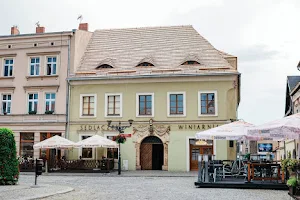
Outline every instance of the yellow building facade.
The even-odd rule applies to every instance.
[[[237,58],[217,50],[212,46],[190,26],[176,26],[174,27],[155,27],[149,28],[101,30],[95,31],[89,43],[79,68],[68,80],[70,84],[70,99],[69,103],[70,111],[68,126],[70,140],[78,141],[97,134],[111,139],[119,133],[108,127],[107,120],[112,120],[112,124],[128,124],[129,119],[134,120],[133,125],[125,130],[127,141],[121,145],[122,165],[123,169],[133,170],[148,169],[156,170],[185,171],[196,170],[198,154],[215,154],[217,159],[223,159],[234,160],[236,155],[236,147],[234,141],[195,141],[195,133],[227,123],[237,118],[237,108],[239,103],[240,75],[237,69]],[[92,159],[104,157],[114,158],[117,163],[118,149],[108,149],[102,148],[94,149],[84,148],[68,152],[69,159]]]

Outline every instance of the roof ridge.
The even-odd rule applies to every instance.
[[[127,30],[138,29],[144,29],[159,28],[170,28],[174,27],[172,28],[177,27],[194,27],[191,25],[171,25],[167,26],[148,26],[134,27],[118,28],[108,28],[100,29],[96,29],[95,32],[98,31],[113,30],[125,30],[129,29]]]

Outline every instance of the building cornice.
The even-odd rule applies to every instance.
[[[128,83],[139,83],[144,82],[142,83],[153,82],[181,82],[202,81],[228,81],[235,80],[235,77],[241,73],[227,73],[225,74],[213,74],[207,75],[209,74],[201,75],[197,74],[197,75],[193,74],[187,75],[174,75],[168,74],[164,75],[140,76],[127,76],[105,77],[72,77],[67,80],[69,80],[71,85],[101,84],[112,83],[117,83],[115,84],[127,82]]]

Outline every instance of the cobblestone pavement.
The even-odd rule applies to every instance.
[[[214,200],[218,199],[227,200],[239,200],[243,199],[256,200],[288,200],[290,199],[286,191],[264,190],[251,190],[229,189],[213,189],[197,188],[193,185],[197,177],[120,177],[116,176],[112,177],[98,176],[94,177],[88,176],[41,176],[37,179],[39,184],[59,185],[73,187],[75,190],[71,192],[50,197],[44,198],[44,200],[63,200],[70,199],[74,200],[81,199],[104,199],[108,200],[113,199],[129,200],[148,199],[162,200],[187,199],[191,200],[195,199],[199,200]],[[30,175],[22,175],[20,178],[20,184],[33,183],[34,177]]]

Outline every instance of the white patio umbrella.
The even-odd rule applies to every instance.
[[[281,141],[290,139],[299,140],[300,138],[300,113],[298,113],[293,115],[269,122],[252,128],[249,128],[247,132],[248,136],[255,137],[268,138],[274,140]],[[298,157],[300,154],[300,147],[298,150]],[[285,142],[284,144],[284,156],[285,154]],[[295,143],[295,150],[296,148],[296,141]]]
[[[104,137],[98,135],[94,135],[88,138],[83,140],[76,143],[76,147],[87,148],[94,148],[96,149],[97,147],[112,148],[118,148],[118,146],[116,142],[108,139]],[[96,155],[95,160],[97,159],[97,149],[96,151]],[[97,166],[96,167],[97,169]]]
[[[300,139],[300,113],[298,113],[293,115],[269,122],[258,126],[254,127],[248,129],[247,134],[249,136],[260,137],[269,138],[271,139],[281,141],[279,140],[296,139]]]
[[[254,125],[241,120],[230,123],[207,130],[196,133],[195,137],[198,139],[218,140],[241,140],[248,139],[255,140],[255,138],[247,138],[247,129],[251,127],[254,127]]]
[[[75,147],[75,143],[67,139],[57,135],[56,135],[52,137],[42,141],[38,143],[33,145],[33,148],[36,149],[53,149],[66,148],[70,148]]]
[[[42,141],[38,143],[33,145],[33,148],[36,149],[56,149],[56,159],[58,159],[58,149],[62,149],[75,147],[75,143],[67,139],[57,135],[56,135],[52,137]]]

